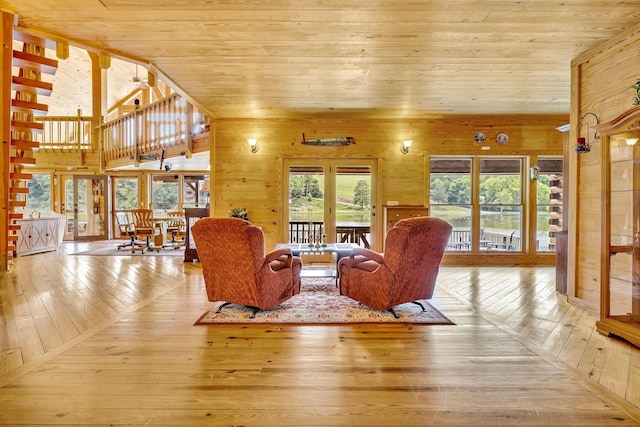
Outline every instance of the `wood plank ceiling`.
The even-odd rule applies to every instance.
[[[19,27],[125,59],[136,61],[153,70],[215,118],[294,118],[319,116],[424,118],[450,114],[569,114],[570,95],[570,61],[574,57],[640,22],[640,0],[524,0],[516,1],[482,0],[362,0],[352,3],[334,0],[223,0],[203,2],[188,0],[1,0],[2,9],[16,12]],[[74,96],[69,90],[63,100]]]

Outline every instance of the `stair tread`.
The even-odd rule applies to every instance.
[[[11,157],[11,163],[16,164],[26,164],[35,165],[36,163],[36,159],[32,157]]]
[[[12,99],[11,106],[11,110],[15,112],[22,112],[31,113],[38,116],[46,115],[48,111],[48,105],[39,103],[21,100],[16,99]]]
[[[44,127],[43,123],[32,122],[28,121],[23,121],[11,120],[11,130],[18,131],[23,131],[41,134],[43,131]]]
[[[56,48],[56,42],[52,40],[35,35],[32,33],[21,32],[20,30],[14,27],[13,38],[14,40],[36,45],[42,46],[48,49],[55,50]]]
[[[47,74],[54,75],[58,67],[58,61],[50,58],[25,52],[14,50],[13,53],[13,65],[22,68],[32,68]]]
[[[29,188],[25,187],[12,187],[9,189],[9,193],[16,194],[29,194]]]
[[[49,96],[53,89],[52,83],[45,82],[38,80],[30,79],[22,77],[16,76],[12,76],[12,89],[18,91],[36,92],[38,95],[42,95]]]
[[[32,150],[38,148],[39,148],[40,143],[38,141],[20,140],[13,140],[12,138],[11,143],[12,148],[14,148],[24,150]]]
[[[10,179],[15,180],[29,180],[33,178],[33,175],[31,174],[22,173],[12,172],[14,173],[10,173]]]

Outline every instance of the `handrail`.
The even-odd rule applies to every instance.
[[[126,159],[137,165],[142,160],[159,160],[163,150],[172,147],[180,147],[180,151],[191,151],[191,140],[194,121],[194,107],[176,92],[166,97],[143,107],[138,107],[132,112],[99,125],[101,140],[100,147],[93,141],[92,116],[82,116],[80,109],[77,116],[50,116],[36,117],[36,120],[44,123],[44,131],[38,138],[40,149],[69,150],[89,150],[99,148],[101,152],[103,162]]]
[[[33,120],[44,123],[43,133],[39,135],[35,135],[41,149],[51,149],[60,150],[69,149],[86,150],[94,148],[93,142],[92,123],[92,116],[83,116],[79,108],[77,116],[35,116]]]
[[[132,159],[136,165],[141,159],[157,160],[159,155],[164,149],[174,146],[191,144],[191,132],[193,125],[193,108],[180,94],[175,93],[163,99],[137,109],[133,112],[100,125],[102,148],[105,162],[126,158]]]

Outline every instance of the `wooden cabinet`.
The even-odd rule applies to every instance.
[[[16,250],[18,256],[28,255],[37,253],[57,250],[59,242],[59,235],[58,230],[59,220],[52,218],[45,219],[24,219],[16,221],[20,226],[18,233],[18,237]]]
[[[384,217],[385,235],[390,228],[398,221],[402,219],[415,217],[428,216],[428,207],[421,206],[401,205],[396,206],[384,206]]]
[[[628,113],[601,127],[603,177],[602,227],[601,307],[600,319],[596,326],[598,331],[607,335],[613,335],[623,338],[640,347],[640,144],[632,145],[633,139],[640,138],[640,109],[635,109]]]
[[[185,242],[185,249],[184,262],[190,262],[199,260],[195,244],[191,238],[191,228],[196,222],[202,218],[209,217],[209,207],[204,208],[184,208],[185,216],[186,231]]]

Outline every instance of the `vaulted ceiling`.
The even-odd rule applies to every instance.
[[[2,8],[18,14],[17,27],[79,46],[145,65],[216,118],[291,118],[324,116],[418,118],[452,114],[568,114],[570,105],[570,63],[572,58],[640,22],[640,0],[556,0],[360,0],[352,2],[333,0],[176,0],[0,0]],[[68,91],[60,101],[72,99],[73,91]]]

